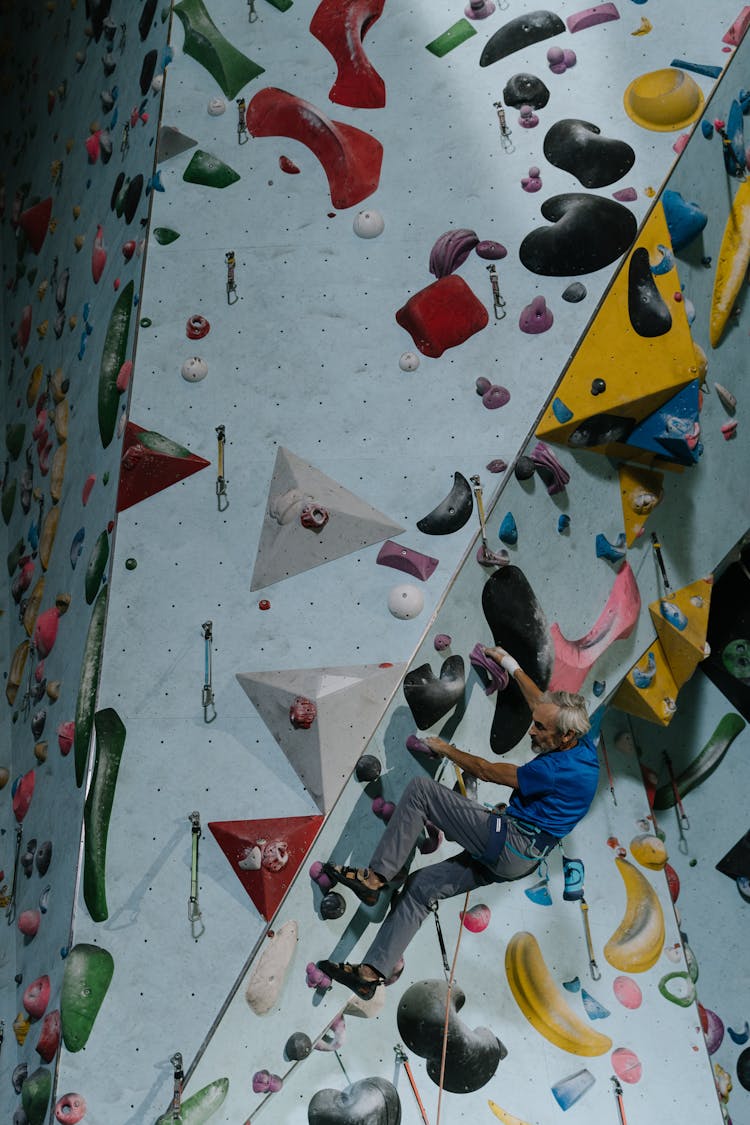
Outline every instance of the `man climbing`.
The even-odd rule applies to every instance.
[[[506,809],[496,813],[425,776],[410,780],[366,869],[325,863],[322,868],[333,882],[349,888],[367,907],[376,905],[383,890],[398,876],[411,854],[426,823],[431,823],[464,849],[455,856],[423,868],[410,875],[360,965],[322,960],[317,967],[367,1000],[391,974],[424,918],[438,901],[495,882],[511,881],[529,875],[587,813],[597,789],[599,762],[594,742],[588,735],[590,724],[583,697],[565,692],[543,692],[521,668],[516,660],[500,647],[486,647],[483,653],[500,665],[515,679],[533,715],[529,735],[535,758],[521,767],[505,761],[491,762],[461,750],[439,738],[424,739],[431,750],[480,780],[506,786],[513,790]]]

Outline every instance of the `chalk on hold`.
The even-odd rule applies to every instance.
[[[450,534],[461,529],[468,522],[473,510],[473,496],[470,484],[460,472],[454,472],[454,483],[450,493],[427,515],[417,522],[417,527],[422,533],[437,535]]]
[[[595,26],[602,23],[614,21],[620,18],[619,12],[614,3],[607,2],[580,11],[568,17],[566,21],[569,32],[574,33]]]
[[[537,10],[512,19],[497,30],[487,42],[480,57],[480,67],[485,67],[515,52],[564,32],[565,25],[558,15],[548,10]]]
[[[413,619],[420,614],[424,606],[424,596],[419,588],[411,584],[401,584],[392,588],[388,596],[388,608],[391,614],[398,619],[405,620]]]
[[[245,999],[252,1010],[259,1016],[268,1012],[275,1006],[284,983],[285,977],[294,954],[298,938],[298,927],[295,920],[286,922],[268,938],[267,943],[251,975],[246,988]]]
[[[708,217],[698,203],[693,201],[689,202],[685,200],[679,191],[666,188],[662,196],[662,204],[673,250],[677,253],[684,248],[700,234],[707,224]]]
[[[722,38],[722,41],[730,46],[738,46],[745,32],[750,24],[750,6],[744,6],[728,30]]]
[[[616,562],[624,558],[626,553],[625,546],[626,537],[624,532],[619,534],[614,544],[610,543],[602,533],[597,534],[595,543],[596,547],[596,556],[611,562]]]
[[[377,237],[384,231],[385,223],[382,213],[374,209],[368,209],[358,212],[353,221],[353,231],[359,237],[365,239],[372,239]]]
[[[424,664],[408,672],[404,678],[403,687],[404,695],[418,729],[425,730],[432,726],[451,711],[464,698],[465,682],[464,660],[459,654],[446,658],[441,668],[440,676],[436,677],[429,664]]]

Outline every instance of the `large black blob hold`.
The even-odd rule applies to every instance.
[[[112,3],[112,0],[87,0],[86,5],[86,17],[90,21],[94,40],[98,43],[101,37],[103,30],[104,21],[109,15]]]
[[[391,1083],[380,1077],[361,1079],[342,1090],[324,1089],[315,1093],[308,1106],[308,1125],[401,1125],[401,1104],[397,1090]]]
[[[635,152],[626,142],[601,136],[601,130],[594,124],[578,119],[561,119],[551,126],[545,137],[543,145],[544,155],[551,164],[571,173],[587,188],[598,188],[612,184],[628,173],[635,161]]]
[[[574,448],[587,448],[619,442],[626,442],[636,423],[634,418],[604,413],[599,413],[586,419],[567,437],[568,445]]]
[[[148,92],[155,72],[158,55],[157,49],[154,49],[146,53],[143,60],[142,67],[139,79],[140,92],[144,97]]]
[[[541,78],[529,73],[519,73],[510,78],[503,91],[503,99],[506,104],[512,107],[519,108],[524,105],[529,105],[536,109],[540,109],[547,105],[550,95],[549,90]]]
[[[741,878],[750,879],[750,830],[744,835],[715,866],[717,870],[734,880]]]
[[[598,196],[579,193],[566,193],[551,197],[541,205],[542,216],[555,225],[530,231],[521,244],[519,254],[522,264],[533,273],[548,276],[577,276],[601,269],[618,259],[631,245],[637,231],[637,222],[634,215],[619,202]]]
[[[712,589],[707,634],[710,655],[698,665],[702,671],[741,715],[750,723],[750,671],[746,670],[743,655],[750,647],[750,544],[741,549],[739,560],[731,563],[715,582]]]
[[[144,183],[143,175],[139,173],[130,182],[126,190],[123,208],[123,211],[127,224],[131,223],[134,217],[140,201]]]
[[[546,619],[530,585],[521,570],[512,564],[493,573],[485,584],[482,594],[482,607],[495,643],[504,648],[520,663],[521,667],[542,690],[546,689],[551,675],[554,659],[554,650]],[[528,730],[531,720],[531,713],[515,680],[511,680],[506,690],[498,693],[494,718],[490,735],[490,746],[495,754],[504,754],[516,746]]]
[[[485,45],[480,58],[480,66],[485,67],[519,50],[564,32],[565,25],[559,16],[549,10],[537,10],[511,20],[498,29]]]
[[[439,535],[452,533],[462,528],[470,518],[473,508],[473,497],[471,487],[465,477],[459,472],[455,472],[453,488],[443,501],[417,523],[417,528],[425,534]]]
[[[672,324],[671,314],[655,283],[650,267],[648,250],[644,247],[638,247],[631,256],[628,277],[628,308],[629,318],[634,331],[643,337],[658,337],[668,332]]]
[[[469,1028],[457,1014],[465,1003],[465,993],[455,984],[451,993],[445,1062],[444,1088],[450,1092],[467,1093],[480,1089],[493,1077],[501,1060],[507,1055],[507,1050],[490,1029],[483,1027]],[[439,1085],[447,995],[447,982],[440,980],[423,980],[409,987],[400,1000],[397,1011],[397,1023],[400,1035],[407,1047],[427,1060],[426,1067],[428,1075],[435,1084]]]
[[[111,195],[110,204],[110,208],[114,211],[116,207],[119,194],[125,182],[125,173],[121,171],[116,178]]]
[[[750,1091],[750,1047],[746,1047],[738,1057],[736,1066],[737,1072],[737,1076],[741,1086],[746,1090]]]
[[[154,18],[158,0],[146,0],[138,22],[138,28],[141,41],[143,41],[148,37]]]
[[[463,659],[459,654],[446,658],[442,666],[439,679],[435,676],[429,663],[422,665],[406,674],[403,687],[405,699],[410,709],[416,725],[421,730],[428,729],[446,715],[459,703],[463,701],[465,686],[465,672]]]

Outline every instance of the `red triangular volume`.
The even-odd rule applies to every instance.
[[[209,822],[208,826],[254,904],[264,919],[270,921],[297,873],[323,822],[324,816],[311,816],[223,822]]]
[[[147,430],[129,421],[126,426],[123,443],[117,505],[117,511],[121,512],[130,507],[208,466],[210,462],[184,448],[174,441],[155,432]]]
[[[52,198],[48,197],[35,205],[25,210],[19,215],[18,224],[27,236],[29,245],[34,253],[38,254],[45,240],[49,227],[53,203]]]

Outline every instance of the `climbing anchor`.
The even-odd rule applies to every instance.
[[[500,321],[506,317],[505,300],[501,295],[496,265],[493,263],[486,267],[489,273],[493,297],[493,308],[495,319]]]
[[[205,652],[205,662],[204,683],[202,691],[202,704],[204,715],[204,722],[209,723],[214,721],[216,717],[215,699],[212,684],[212,621],[208,620],[203,623],[201,627],[204,640]],[[209,711],[213,712],[209,719]]]
[[[190,894],[188,906],[188,915],[193,939],[197,941],[205,931],[199,906],[198,895],[198,849],[201,832],[200,816],[198,811],[193,811],[188,818],[191,824],[192,853],[191,860],[191,875]]]
[[[225,430],[225,425],[216,426],[216,431],[218,442],[218,447],[216,491],[218,508],[219,512],[223,512],[229,505],[227,493],[227,481],[224,474]]]
[[[394,1047],[397,1068],[402,1065],[417,1102],[422,1118],[424,1125],[430,1125],[429,1119],[424,1105],[419,1094],[415,1079],[407,1056],[401,1044],[397,1043]]]

